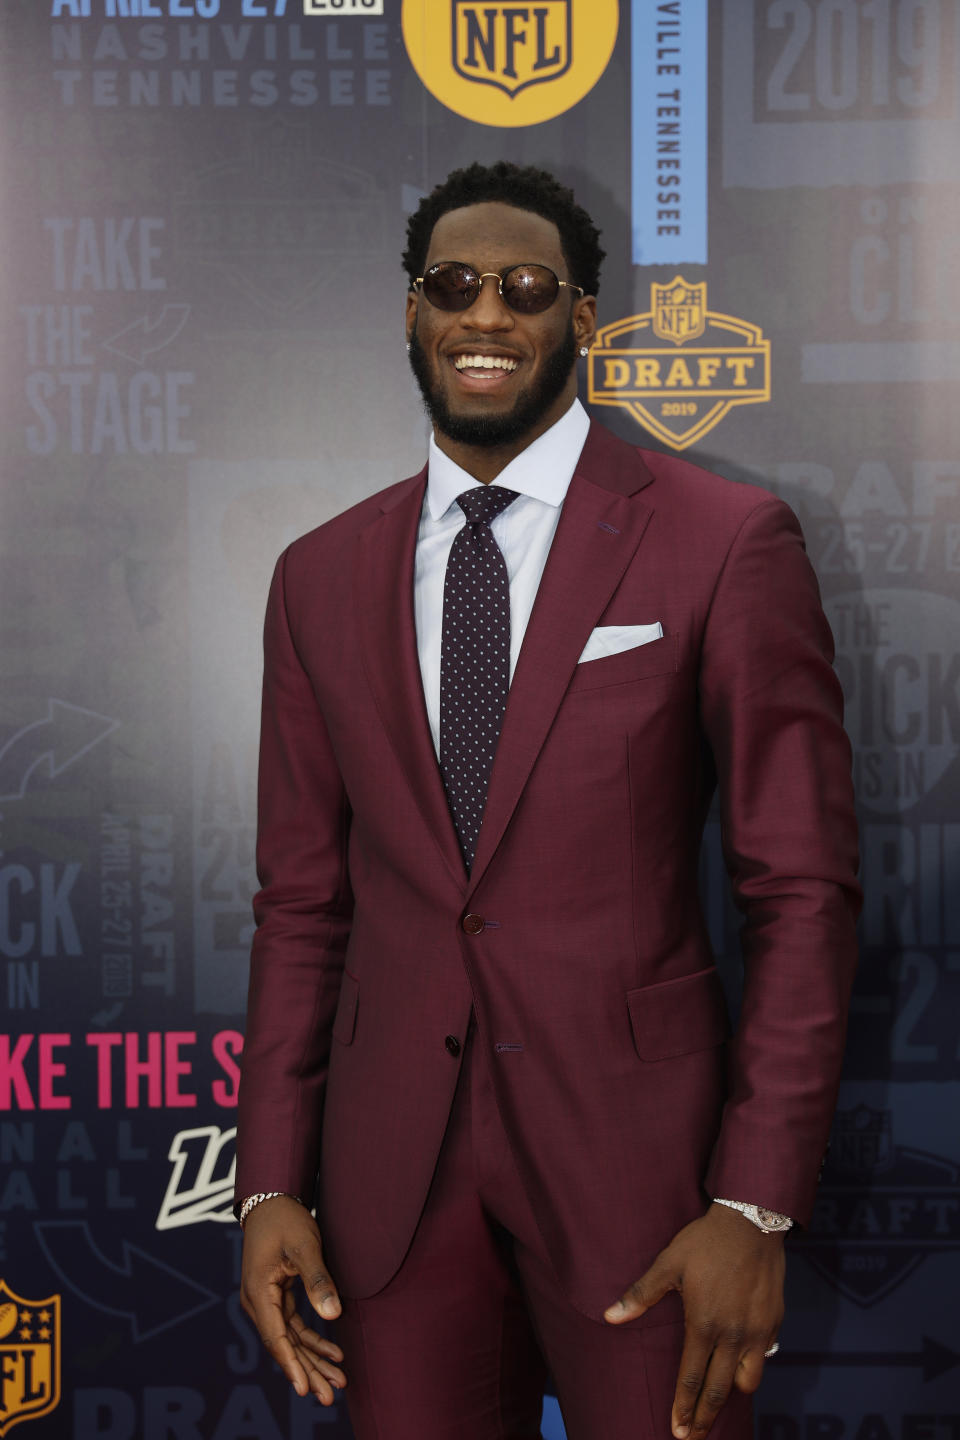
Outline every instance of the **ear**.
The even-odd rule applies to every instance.
[[[577,300],[574,312],[574,328],[577,344],[590,346],[595,338],[597,326],[596,297],[588,295]]]
[[[410,290],[407,295],[405,305],[405,326],[406,338],[408,343],[415,329],[418,307],[418,296],[417,292]]]

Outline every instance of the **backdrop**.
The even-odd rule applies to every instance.
[[[132,1440],[309,1440],[350,1435],[345,1413],[295,1401],[262,1353],[238,1303],[239,1230],[229,1217],[234,1121],[249,941],[261,619],[270,568],[288,539],[421,466],[427,430],[403,354],[401,252],[406,214],[452,166],[502,157],[555,169],[602,225],[608,256],[600,298],[603,331],[583,375],[583,400],[619,434],[774,490],[798,510],[836,635],[863,824],[863,955],[839,1112],[814,1224],[791,1243],[790,1314],[758,1403],[759,1440],[956,1440],[960,1436],[958,1055],[960,1051],[960,631],[960,151],[958,0],[544,0],[536,4],[393,0],[2,0],[3,427],[0,769],[0,1434]],[[738,954],[715,824],[703,850],[703,882],[712,933],[735,1003]],[[546,1433],[563,1433],[548,1399]]]

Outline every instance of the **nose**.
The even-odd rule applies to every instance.
[[[486,272],[480,275],[480,294],[471,306],[463,314],[463,321],[466,326],[484,332],[512,329],[515,323],[514,316],[499,293],[500,276],[495,272]],[[487,279],[492,282],[488,286]]]

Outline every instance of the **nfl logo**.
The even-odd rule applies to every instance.
[[[0,1440],[18,1423],[35,1419],[52,1411],[60,1401],[60,1296],[56,1295],[40,1300],[31,1300],[17,1294],[0,1279]]]
[[[891,1112],[878,1110],[861,1103],[851,1110],[838,1111],[834,1124],[831,1158],[836,1169],[861,1175],[883,1171],[892,1165],[894,1158],[892,1140]]]
[[[478,84],[492,86],[513,98],[528,87],[557,79],[570,69],[572,62],[572,0],[543,0],[535,6],[521,3],[479,3],[475,0],[452,0],[452,67],[462,78]]]
[[[679,276],[668,285],[652,284],[653,318],[652,325],[653,331],[659,338],[679,344],[694,339],[704,332],[706,320],[706,282],[692,283],[681,280]]]

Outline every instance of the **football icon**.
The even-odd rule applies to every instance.
[[[0,1307],[0,1340],[6,1338],[16,1326],[18,1317],[18,1307],[11,1302],[4,1302]]]

